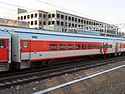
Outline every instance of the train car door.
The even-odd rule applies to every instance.
[[[7,39],[0,39],[0,62],[7,62],[9,58],[8,59],[9,53],[8,50],[9,52],[8,48],[8,44],[9,40]]]
[[[119,44],[117,43],[116,42],[115,49],[115,53],[118,53],[118,50],[119,46],[118,48]]]
[[[31,40],[21,40],[21,60],[30,60],[31,54],[30,49],[31,51]]]

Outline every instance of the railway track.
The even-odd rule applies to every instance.
[[[121,56],[119,57],[115,57],[106,59],[87,61],[86,62],[82,61],[81,62],[83,63],[76,63],[76,60],[75,62],[74,60],[75,63],[72,64],[72,63],[65,65],[48,68],[45,68],[41,70],[31,73],[20,74],[7,77],[5,76],[6,77],[1,77],[0,80],[0,89],[6,88],[10,88],[9,87],[18,85],[23,84],[30,83],[35,81],[39,81],[45,79],[56,76],[64,75],[64,74],[76,72],[81,70],[85,70],[86,69],[100,66],[105,65],[111,63],[119,62],[120,61],[124,61],[125,56]]]

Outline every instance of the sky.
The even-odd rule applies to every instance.
[[[114,24],[125,23],[125,0],[0,0],[0,9],[1,13],[0,14],[0,18],[4,18],[9,10],[14,11],[19,7],[19,8],[23,8],[29,10],[29,11],[38,10],[50,11],[53,10],[58,10],[69,13],[85,17],[96,20],[104,22],[111,24]],[[11,17],[10,18],[14,19],[12,15],[7,15]]]

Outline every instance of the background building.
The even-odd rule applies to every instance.
[[[37,11],[26,12],[28,11],[21,12],[23,13],[18,13],[18,20],[22,20],[27,22],[29,23],[31,28],[42,29],[52,30],[65,32],[68,30],[66,29],[73,28],[81,28],[87,30],[91,30],[98,31],[104,33],[117,33],[119,29],[118,26],[113,25],[106,23],[102,22],[87,18],[71,14],[56,10],[47,12],[40,10],[35,10]]]

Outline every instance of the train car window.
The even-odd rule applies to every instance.
[[[82,44],[82,49],[86,49],[86,44]]]
[[[74,49],[74,45],[72,44],[68,44],[68,50],[73,50]]]
[[[98,47],[94,44],[93,47],[95,49]]]
[[[0,48],[5,48],[6,42],[5,40],[0,40]]]
[[[88,49],[92,49],[92,44],[88,44]]]
[[[28,40],[24,40],[23,42],[23,46],[24,48],[28,48]]]
[[[66,45],[64,44],[60,44],[59,46],[59,50],[66,50]]]
[[[75,47],[75,49],[78,49],[76,50],[80,49],[80,44],[76,44]]]
[[[49,47],[50,50],[57,50],[57,44],[50,44]]]

